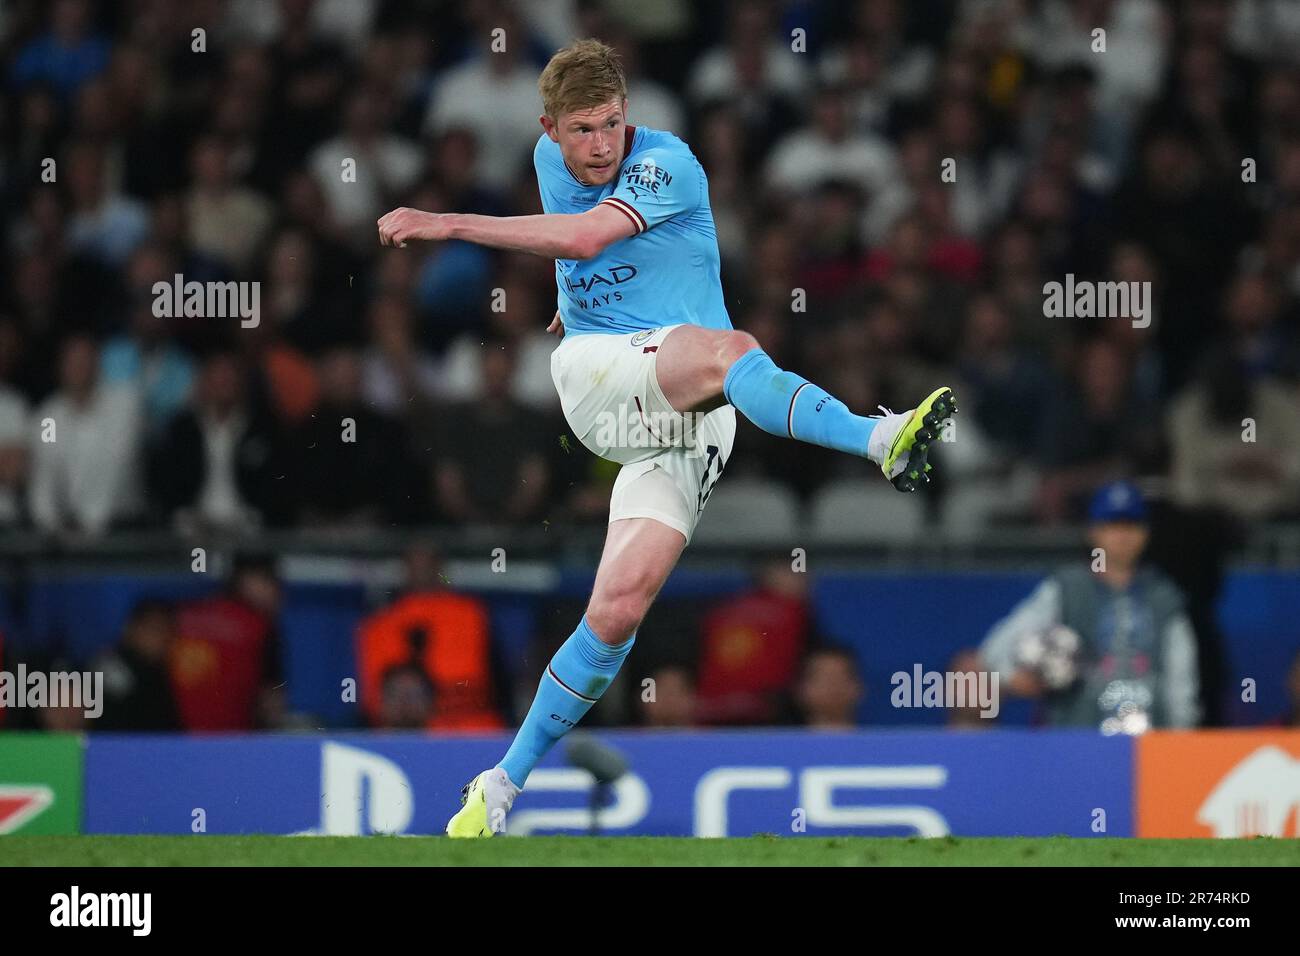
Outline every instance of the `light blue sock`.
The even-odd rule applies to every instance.
[[[742,355],[729,369],[724,380],[723,390],[728,402],[756,425],[770,434],[791,438],[863,457],[867,456],[869,439],[876,423],[875,419],[853,414],[846,406],[823,389],[794,373],[779,369],[762,349],[755,348]]]
[[[624,643],[614,646],[602,642],[591,629],[584,616],[577,628],[555,654],[542,677],[536,696],[512,744],[498,766],[505,769],[512,782],[522,789],[533,768],[560,738],[572,729],[604,692],[614,678],[635,641],[635,633]]]

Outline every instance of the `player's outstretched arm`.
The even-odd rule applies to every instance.
[[[591,259],[610,244],[633,234],[636,227],[626,214],[608,205],[598,205],[583,213],[500,217],[452,213],[431,213],[405,207],[393,210],[377,221],[381,245],[401,247],[409,240],[461,240],[495,248],[526,252],[550,258],[575,259]]]

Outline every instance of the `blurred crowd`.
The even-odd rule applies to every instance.
[[[552,263],[454,242],[380,251],[374,221],[393,206],[505,215],[541,212],[530,155],[540,131],[536,77],[551,52],[577,36],[599,36],[619,49],[630,76],[629,121],[681,134],[707,169],[731,316],[783,365],[827,386],[854,409],[906,408],[941,381],[959,388],[964,412],[946,456],[949,484],[976,490],[990,521],[1055,523],[1079,518],[1086,491],[1114,476],[1163,477],[1175,502],[1259,520],[1300,514],[1300,8],[1287,0],[825,0],[690,3],[685,0],[121,0],[13,0],[0,11],[0,527],[32,526],[52,534],[97,535],[114,528],[383,527],[406,523],[603,522],[614,472],[568,436],[550,381],[548,324],[556,305]],[[745,424],[726,472],[784,484],[807,502],[833,480],[869,475],[869,463],[783,443]],[[1047,318],[1044,283],[1083,280],[1152,283],[1153,320]],[[260,319],[156,316],[155,282],[260,282]]]
[[[120,634],[87,659],[76,659],[55,641],[42,648],[0,640],[0,670],[58,673],[86,670],[103,676],[100,712],[90,720],[80,704],[0,710],[0,730],[175,732],[203,733],[352,728],[449,734],[502,730],[520,723],[533,698],[540,668],[563,642],[576,612],[572,600],[543,599],[521,641],[505,638],[490,599],[450,584],[438,553],[417,544],[405,552],[400,585],[357,616],[348,648],[289,642],[284,633],[290,609],[277,560],[265,554],[237,555],[222,588],[206,596],[178,601],[144,596],[134,601]],[[1135,564],[1146,539],[1146,526],[1112,514],[1089,526],[1115,560],[1105,576],[1089,573],[1084,562],[1062,568],[999,622],[980,645],[960,648],[928,667],[965,682],[960,696],[935,700],[947,728],[977,732],[1008,726],[1073,727],[1132,734],[1168,727],[1243,725],[1300,727],[1300,652],[1287,655],[1281,696],[1225,715],[1221,651],[1176,598],[1169,615],[1191,655],[1179,664],[1161,627],[1158,589],[1177,592],[1156,570]],[[876,656],[892,654],[870,628],[850,642],[829,638],[812,597],[810,576],[777,559],[753,564],[749,583],[726,595],[662,601],[640,629],[630,660],[583,726],[673,728],[788,726],[840,731],[862,727],[869,697],[902,708],[918,706],[899,683],[912,672],[867,674]],[[1117,625],[1114,600],[1134,602],[1150,624]],[[1053,611],[1042,606],[1049,590],[1066,585],[1072,574],[1082,586]],[[322,701],[321,692],[343,702],[326,713],[300,701]],[[1032,705],[1014,717],[1000,712],[1016,698],[1029,698]],[[1074,647],[1053,646],[1063,630],[1055,622],[1073,629]],[[988,697],[975,685],[1001,676]],[[291,667],[295,647],[313,662]],[[1179,700],[1180,714],[1165,706]]]
[[[8,649],[0,632],[0,667],[65,672],[85,668],[103,675],[102,713],[90,720],[74,705],[0,711],[0,728],[72,731],[199,732],[319,728],[325,717],[291,710],[281,623],[286,609],[277,560],[264,554],[238,555],[221,591],[182,602],[145,597],[134,602],[119,638],[88,660],[75,660],[55,647],[41,651]],[[866,690],[856,653],[821,638],[809,599],[807,577],[780,561],[757,568],[752,586],[703,606],[671,606],[658,620],[633,672],[645,678],[621,677],[589,722],[596,726],[625,725],[667,727],[802,725],[822,729],[854,728]],[[536,662],[546,660],[564,637],[542,622],[515,660],[494,637],[488,601],[448,585],[438,554],[417,544],[405,552],[401,586],[356,622],[352,653],[331,661],[324,680],[333,684],[335,671],[352,675],[341,683],[349,725],[380,730],[450,732],[498,730],[516,724],[528,707],[537,679]],[[572,616],[561,601],[541,614],[559,628]],[[970,713],[955,710],[951,722],[966,726]]]

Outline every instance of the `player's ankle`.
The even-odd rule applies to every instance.
[[[872,416],[876,423],[868,440],[867,458],[877,464],[883,464],[888,454],[890,446],[905,422],[907,413],[899,414],[889,413],[878,417]]]

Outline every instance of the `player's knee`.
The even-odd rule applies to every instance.
[[[648,608],[648,601],[634,591],[606,596],[593,596],[587,612],[587,622],[600,640],[608,644],[619,644],[624,642],[637,630]]]
[[[721,338],[718,348],[718,367],[724,376],[736,361],[751,350],[760,347],[756,338],[751,333],[740,331],[731,331]]]

